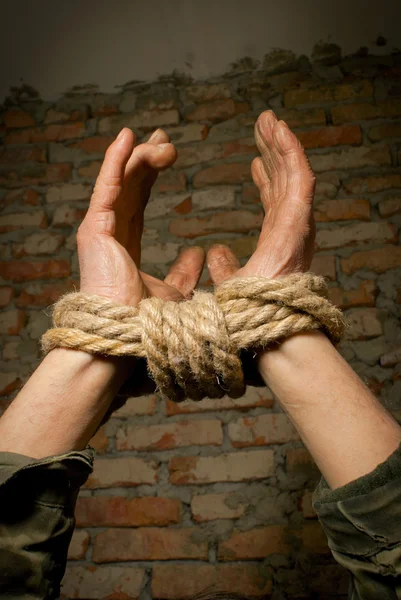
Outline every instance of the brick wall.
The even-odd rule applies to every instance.
[[[329,45],[314,53],[314,62],[284,51],[269,54],[261,65],[247,58],[233,65],[230,72],[217,79],[198,83],[176,73],[149,84],[130,82],[114,94],[102,94],[87,88],[74,89],[55,102],[40,101],[31,87],[14,90],[2,114],[3,145],[0,150],[0,175],[2,187],[0,288],[2,352],[1,387],[4,407],[39,362],[37,340],[50,324],[45,308],[79,281],[74,232],[84,215],[105,149],[122,126],[132,127],[141,142],[157,127],[164,127],[178,147],[179,158],[173,168],[159,176],[149,204],[144,238],[143,269],[162,277],[181,246],[195,244],[207,247],[218,240],[230,245],[243,262],[253,253],[262,217],[261,205],[250,175],[250,160],[257,155],[252,128],[259,113],[270,107],[294,129],[307,150],[317,176],[316,213],[318,232],[313,270],[329,279],[331,299],[345,310],[352,325],[340,351],[394,414],[399,415],[401,382],[400,347],[401,249],[398,230],[401,223],[401,56],[372,57],[361,53],[342,59],[338,48]],[[63,588],[64,598],[179,599],[212,584],[256,597],[291,598],[346,598],[347,576],[334,563],[311,505],[311,493],[320,475],[285,415],[267,389],[250,387],[244,397],[177,406],[153,396],[132,399],[98,432],[93,442],[98,452],[95,470],[77,501],[77,525]],[[204,272],[202,285],[211,284]]]

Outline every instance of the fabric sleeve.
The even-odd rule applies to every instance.
[[[313,505],[323,528],[328,538],[329,546],[336,561],[351,573],[349,599],[354,600],[401,600],[401,446],[384,462],[377,466],[374,471],[338,489],[331,490],[323,477],[313,494]]]
[[[94,452],[90,447],[84,450],[38,460],[18,454],[0,452],[0,563],[1,567],[0,586],[0,598],[11,600],[37,600],[58,598],[60,594],[60,583],[65,571],[68,550],[75,524],[74,511],[79,489],[85,482],[92,471]]]

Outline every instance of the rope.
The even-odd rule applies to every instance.
[[[53,307],[53,327],[42,336],[42,348],[45,353],[56,347],[77,349],[96,354],[120,356],[129,355],[146,359],[150,375],[163,395],[178,402],[186,398],[200,400],[205,397],[220,398],[226,394],[234,398],[244,395],[245,387],[239,351],[268,346],[296,333],[322,329],[335,344],[340,340],[344,329],[342,313],[327,300],[327,287],[323,278],[307,273],[292,275],[273,280],[256,277],[230,279],[215,289],[214,294],[196,291],[191,299],[180,303],[154,298],[145,299],[136,307],[118,305],[104,298],[80,293],[70,293],[61,297]]]

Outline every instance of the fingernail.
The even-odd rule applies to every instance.
[[[293,140],[292,135],[290,130],[287,124],[283,121],[279,121],[276,126],[274,130],[275,139],[276,139],[281,149],[285,151],[292,147]]]
[[[158,144],[157,147],[158,148],[163,149],[171,145],[170,143],[160,143],[162,144]]]
[[[148,142],[150,142],[157,138],[159,134],[159,129],[157,129],[152,135],[149,139]]]
[[[119,141],[124,139],[126,132],[126,128],[123,128],[118,135],[116,139],[117,140]]]

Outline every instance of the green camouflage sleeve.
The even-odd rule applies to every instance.
[[[84,484],[92,469],[94,454],[93,450],[89,448],[81,452],[75,451],[55,457],[50,457],[39,460],[12,453],[0,453],[0,598],[7,600],[49,600],[60,597],[60,583],[65,571],[68,550],[75,524],[74,513],[76,501],[80,486]]]
[[[372,472],[338,489],[331,490],[326,481],[322,478],[314,493],[313,504],[321,524],[327,536],[332,553],[337,562],[348,570],[351,575],[349,594],[350,600],[394,600],[401,599],[401,444],[398,449]]]

